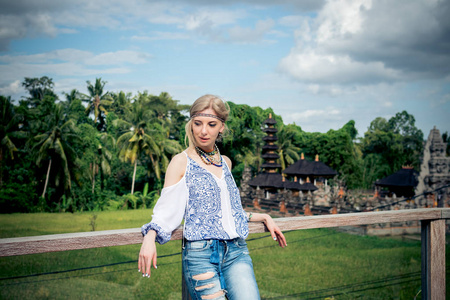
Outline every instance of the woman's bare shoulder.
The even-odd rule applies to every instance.
[[[232,163],[230,159],[231,158],[226,157],[228,156],[223,155],[222,156],[230,170],[232,169]]]
[[[168,166],[166,171],[164,187],[167,187],[175,184],[179,182],[184,175],[187,163],[187,158],[185,153],[179,153],[172,158]]]

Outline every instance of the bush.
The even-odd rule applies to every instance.
[[[32,185],[28,184],[10,183],[6,183],[0,190],[0,206],[2,209],[2,213],[27,212],[34,212],[36,209],[36,205],[38,201],[38,196],[36,192],[36,187]]]

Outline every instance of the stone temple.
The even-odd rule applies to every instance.
[[[416,196],[422,206],[430,206],[429,202],[432,201],[431,205],[436,207],[450,207],[450,157],[446,157],[446,145],[443,140],[438,129],[435,126],[430,132],[428,139],[425,145],[423,155],[418,182],[416,189]]]

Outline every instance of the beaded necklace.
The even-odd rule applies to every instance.
[[[196,146],[195,148],[197,152],[197,153],[205,164],[210,165],[212,164],[213,165],[217,167],[222,167],[222,161],[219,149],[218,149],[217,145],[214,145],[214,150],[210,152],[206,152],[204,151],[200,148]],[[217,158],[214,156],[218,153],[218,158]]]

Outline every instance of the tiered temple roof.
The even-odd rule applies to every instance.
[[[305,178],[310,177],[308,178],[325,177],[332,177],[338,174],[337,172],[319,160],[318,154],[315,160],[316,161],[311,161],[305,160],[303,154],[302,155],[301,159],[285,169],[282,173],[292,176],[297,176],[301,178]]]
[[[303,154],[301,159],[284,170],[282,173],[295,177],[294,181],[285,180],[284,176],[277,172],[281,165],[276,162],[279,157],[277,152],[278,147],[275,143],[278,139],[276,135],[278,130],[273,126],[277,123],[270,114],[268,119],[267,119],[262,123],[268,126],[262,130],[268,135],[263,138],[266,144],[262,148],[263,153],[261,157],[265,160],[261,167],[265,170],[250,180],[248,184],[254,188],[258,187],[268,189],[284,189],[300,191],[313,191],[318,189],[315,185],[309,182],[309,178],[315,178],[321,177],[323,178],[337,176],[337,172],[318,160],[318,154],[315,161],[309,161],[305,160]],[[304,180],[303,184],[300,184],[296,177],[298,177]]]
[[[272,118],[272,114],[269,114],[269,118],[262,123],[268,126],[262,130],[268,135],[263,138],[266,144],[263,146],[262,151],[263,152],[262,157],[265,161],[261,166],[264,170],[263,172],[259,174],[254,178],[250,180],[248,184],[253,187],[270,188],[275,188],[277,189],[284,188],[284,184],[282,176],[277,170],[282,166],[275,161],[280,158],[277,153],[278,147],[274,142],[279,139],[275,136],[278,130],[273,126],[277,123],[275,119]]]

